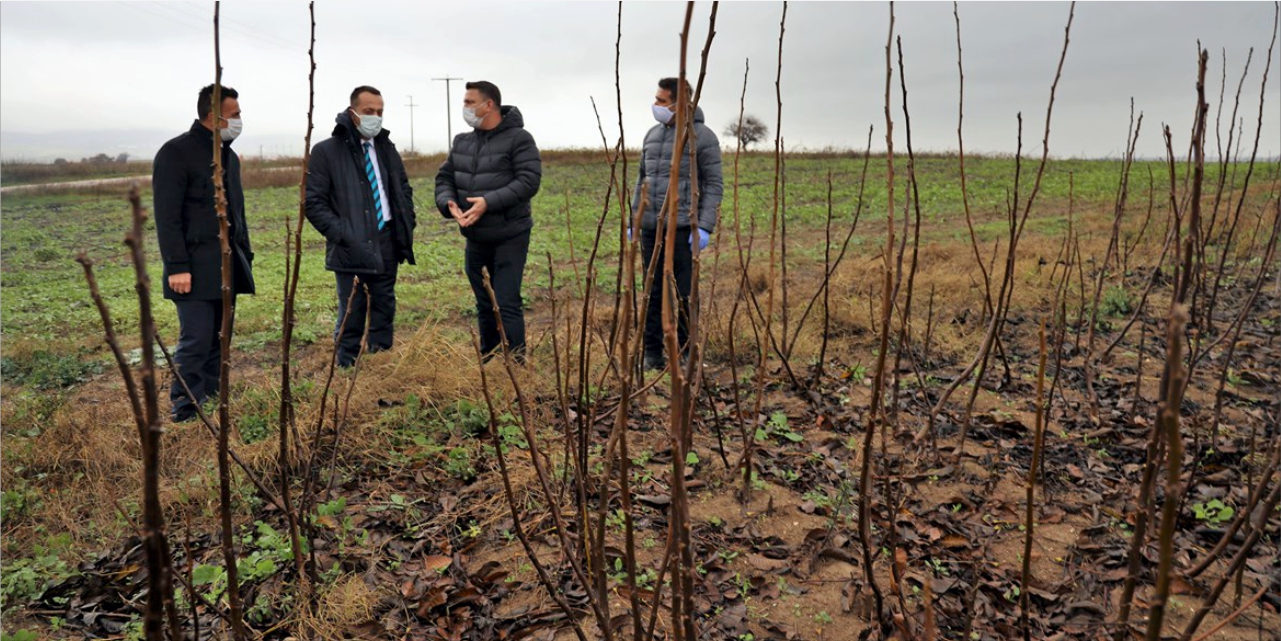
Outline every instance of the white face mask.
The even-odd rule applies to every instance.
[[[484,118],[483,116],[477,116],[476,111],[476,107],[464,107],[463,112],[463,118],[467,125],[473,128],[479,128]]]
[[[358,131],[364,139],[371,139],[377,136],[382,130],[382,117],[373,114],[365,115],[356,114],[359,119]]]
[[[233,118],[231,119],[226,119],[228,123],[226,127],[220,129],[220,137],[223,142],[230,142],[236,139],[242,133],[243,127],[243,121],[239,118]]]
[[[660,123],[666,125],[670,123],[676,113],[670,108],[665,106],[653,105],[652,108],[652,112],[655,119]]]

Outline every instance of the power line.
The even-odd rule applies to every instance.
[[[122,5],[171,23],[181,25],[202,33],[211,33],[212,19],[209,25],[195,24],[191,20],[195,18],[186,14],[178,14],[184,16],[180,19],[177,15],[168,13],[159,13],[145,7],[140,3],[132,3],[116,0],[116,4]],[[247,39],[239,34],[222,34],[225,39],[232,40],[265,51],[273,49],[294,53],[298,52],[264,41],[257,43]],[[159,7],[168,5],[156,3],[149,3]]]
[[[413,96],[408,94],[409,102],[408,107],[410,111],[411,140],[410,145],[410,151],[411,153],[415,151],[414,126],[414,108],[419,105],[413,102]]]
[[[221,20],[224,26],[229,24],[237,26],[234,31],[240,35],[250,37],[270,45],[285,48],[291,51],[305,51],[306,49],[303,45],[260,30],[243,22],[222,15]],[[162,6],[175,12],[207,22],[212,22],[212,13],[205,14],[193,5],[187,5],[183,3],[157,3],[157,6]],[[196,14],[184,9],[194,9]]]
[[[460,81],[464,78],[452,77],[447,76],[440,78],[433,78],[432,81],[444,81],[446,84],[446,101],[447,105],[446,109],[447,119],[447,140],[446,149],[451,149],[453,140],[452,133],[452,102],[450,98],[450,89],[452,82],[456,80]]]
[[[247,43],[256,42],[263,46],[293,53],[304,52],[306,48],[274,37],[265,37],[257,33],[252,33],[243,24],[229,18],[223,17],[220,21],[224,23],[223,32],[225,36]],[[205,14],[194,7],[187,7],[182,3],[155,3],[156,8],[162,8],[177,15],[192,19],[204,25],[206,30],[212,23],[212,12]],[[188,11],[183,8],[192,8],[195,12]],[[232,23],[237,26],[233,27],[225,23]]]

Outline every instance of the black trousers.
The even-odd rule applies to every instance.
[[[221,350],[220,337],[223,313],[221,300],[175,300],[180,329],[178,342],[173,355],[181,380],[175,379],[172,384],[170,393],[171,411],[174,415],[194,410],[195,405],[202,404],[210,397],[216,397],[219,392]],[[183,389],[183,380],[190,390],[191,396]]]
[[[366,315],[369,319],[367,353],[374,353],[390,349],[393,342],[393,327],[396,308],[395,286],[398,269],[391,232],[389,226],[379,234],[381,252],[385,268],[383,274],[358,274],[347,272],[336,272],[338,306],[335,335],[340,341],[337,357],[339,366],[346,367],[353,365],[360,351],[360,345],[366,330]],[[358,289],[351,301],[351,309],[348,313],[347,304],[352,292],[354,277],[358,277],[361,285],[368,287],[368,298],[363,287]]]
[[[662,285],[664,276],[665,254],[664,243],[666,236],[659,237],[663,230],[651,230],[641,229],[641,245],[644,268],[647,274],[652,260],[657,260],[646,314],[644,332],[644,347],[647,355],[660,355],[664,353],[664,345],[662,323]],[[685,350],[688,340],[688,306],[692,283],[692,253],[689,241],[691,228],[677,228],[673,268],[679,304],[677,318],[678,338],[681,351]],[[637,286],[643,286],[643,281]]]
[[[493,304],[483,285],[482,268],[487,269],[498,305],[509,349],[521,359],[526,346],[525,328],[521,290],[530,241],[530,230],[494,244],[467,240],[465,251],[465,270],[475,296],[481,353],[488,356],[502,349],[502,342],[493,310]]]

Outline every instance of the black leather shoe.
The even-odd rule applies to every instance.
[[[650,371],[663,370],[666,366],[666,358],[660,353],[646,353],[643,361],[644,369]]]
[[[171,413],[171,422],[175,424],[187,423],[197,418],[198,414],[196,409],[193,405],[188,407]]]

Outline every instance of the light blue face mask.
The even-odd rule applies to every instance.
[[[226,119],[228,123],[226,127],[220,129],[220,136],[222,141],[226,142],[230,142],[237,138],[243,131],[243,121],[239,118]]]
[[[671,108],[664,106],[656,105],[652,105],[652,112],[655,119],[660,123],[666,125],[670,123],[675,114]]]
[[[467,125],[475,129],[480,127],[483,121],[488,116],[488,112],[485,116],[479,116],[477,113],[477,109],[489,101],[484,101],[473,107],[464,107],[463,112],[463,118]]]
[[[479,127],[483,121],[483,117],[477,116],[475,107],[464,107],[462,116],[467,125],[473,128],[479,128]]]
[[[369,139],[376,137],[382,130],[382,117],[375,115],[364,115],[356,114],[360,121],[358,126],[358,130],[362,137]]]

